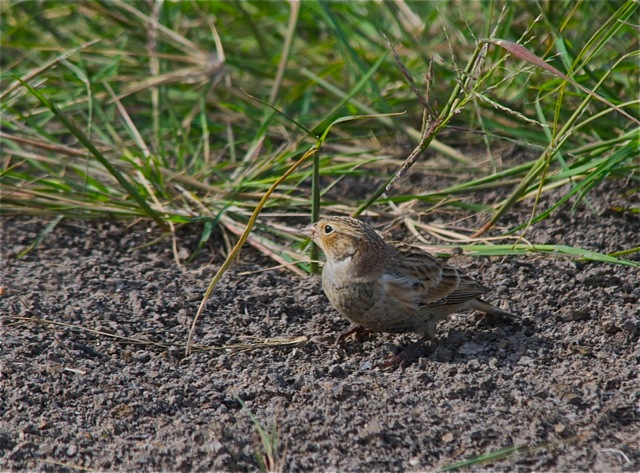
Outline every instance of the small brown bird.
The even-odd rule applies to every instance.
[[[322,273],[322,287],[333,307],[356,325],[339,336],[339,341],[352,334],[375,332],[399,333],[414,332],[423,336],[415,345],[422,345],[426,340],[434,338],[437,323],[453,313],[471,309],[502,318],[520,318],[480,299],[487,289],[449,264],[418,248],[403,244],[389,245],[368,225],[359,220],[346,217],[327,217],[303,229],[302,233],[310,237],[324,252],[326,260]],[[394,365],[405,360],[403,356],[411,346],[384,366]]]

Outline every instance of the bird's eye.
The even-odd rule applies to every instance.
[[[331,234],[334,230],[332,226],[330,225],[325,225],[323,231],[324,229],[324,233],[327,235]]]

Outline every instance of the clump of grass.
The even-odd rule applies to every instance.
[[[244,403],[240,398],[236,398],[239,403],[249,416],[259,436],[262,447],[262,452],[255,454],[261,472],[275,473],[283,471],[284,467],[284,457],[282,453],[281,446],[280,432],[275,422],[267,429]]]

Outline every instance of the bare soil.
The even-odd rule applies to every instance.
[[[450,261],[495,290],[487,298],[520,314],[524,321],[515,325],[492,325],[472,313],[457,315],[440,325],[437,339],[416,362],[405,369],[379,370],[380,362],[416,337],[380,334],[334,346],[335,336],[349,325],[329,305],[316,278],[303,279],[283,270],[260,271],[272,264],[249,248],[221,282],[208,303],[195,335],[196,352],[185,358],[184,346],[192,317],[221,258],[219,246],[213,244],[192,264],[179,269],[173,259],[170,239],[153,242],[161,234],[147,223],[127,227],[124,223],[63,220],[36,248],[21,259],[16,258],[51,221],[43,218],[3,217],[2,224],[2,277],[0,359],[0,470],[69,471],[78,469],[131,471],[255,471],[264,449],[249,410],[267,430],[276,425],[280,440],[276,466],[288,471],[430,471],[462,460],[516,446],[520,451],[509,457],[471,466],[471,471],[640,471],[640,270],[628,266],[575,262],[564,258],[534,254],[495,259],[456,255]],[[573,213],[567,205],[529,231],[529,242],[576,245],[604,253],[640,245],[640,219],[623,209],[638,205],[638,197],[621,181],[612,181],[589,196],[592,209],[581,203]],[[195,248],[200,234],[194,226],[178,234],[182,258]],[[293,344],[263,345],[263,339],[291,339]],[[526,202],[511,214],[520,218],[532,209]]]

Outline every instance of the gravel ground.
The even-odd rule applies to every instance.
[[[456,315],[439,326],[438,338],[415,363],[403,370],[377,370],[380,361],[416,337],[376,334],[359,343],[352,340],[337,348],[334,337],[348,325],[327,303],[317,278],[302,279],[288,272],[257,271],[271,265],[249,249],[216,289],[198,326],[194,342],[203,347],[187,358],[182,355],[188,327],[220,258],[214,246],[186,269],[176,267],[168,239],[149,245],[159,234],[146,226],[64,220],[28,256],[17,260],[17,254],[34,241],[50,220],[24,217],[3,218],[2,223],[2,276],[0,360],[0,470],[67,471],[75,469],[146,471],[254,471],[264,450],[250,412],[267,429],[277,425],[280,440],[276,466],[289,471],[430,471],[462,460],[516,446],[521,450],[508,458],[472,466],[473,471],[640,471],[640,278],[638,268],[591,263],[579,264],[565,259],[532,255],[496,259],[455,256],[450,261],[495,290],[487,298],[522,315],[522,324],[493,326],[473,313]],[[640,222],[636,216],[615,209],[637,204],[622,183],[615,182],[589,196],[596,213],[581,205],[573,214],[568,207],[533,228],[528,237],[532,242],[576,245],[603,252],[639,246]],[[199,236],[194,228],[179,235],[182,257],[195,247]],[[292,340],[290,345],[265,346],[262,341],[271,337]]]

